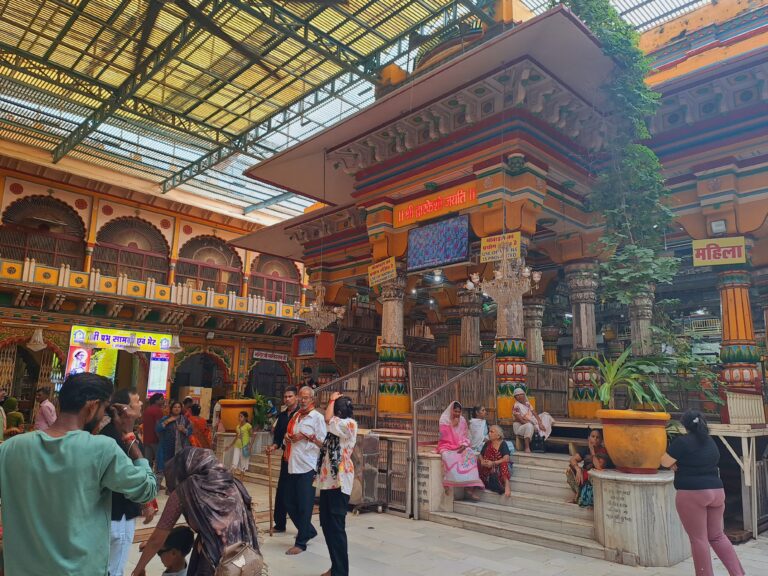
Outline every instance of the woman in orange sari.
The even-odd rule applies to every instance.
[[[196,447],[208,449],[212,449],[211,431],[206,420],[200,416],[201,408],[199,404],[194,404],[191,408],[191,414],[189,418],[192,425],[193,432],[190,438],[190,444]]]

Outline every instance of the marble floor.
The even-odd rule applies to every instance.
[[[691,560],[670,568],[633,568],[522,543],[423,521],[418,522],[387,514],[365,513],[357,516],[347,515],[347,533],[349,538],[351,573],[355,575],[378,576],[496,576],[505,575],[548,576],[694,576]],[[305,553],[289,558],[283,552],[292,545],[295,532],[289,521],[288,533],[271,537],[265,535],[263,549],[271,576],[318,576],[331,566],[316,515],[313,520],[320,534],[309,546]],[[748,576],[768,575],[768,537],[764,536],[758,540],[738,546],[737,550]],[[267,510],[267,491],[265,487],[247,484],[259,511]],[[156,558],[148,567],[147,576],[161,576],[163,567]],[[126,575],[130,572],[139,556],[138,545],[134,545]],[[715,559],[715,575],[728,576],[721,564]]]

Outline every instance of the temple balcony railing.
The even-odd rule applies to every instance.
[[[144,281],[130,279],[123,274],[116,277],[104,275],[97,269],[86,272],[73,270],[67,265],[56,267],[37,264],[34,259],[26,259],[22,262],[8,259],[0,259],[0,281],[45,287],[53,287],[70,290],[141,300],[229,312],[236,312],[288,319],[298,320],[301,309],[300,303],[287,304],[279,301],[274,302],[258,296],[241,297],[234,292],[224,294],[216,292],[212,289],[202,290],[179,284],[170,285],[160,284],[151,279]]]

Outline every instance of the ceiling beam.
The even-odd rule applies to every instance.
[[[283,193],[273,197],[267,200],[248,206],[243,209],[243,215],[247,215],[252,212],[260,210],[272,206],[281,202],[289,199],[295,195],[289,192],[287,193]]]
[[[352,74],[345,80],[346,73],[341,73],[332,78],[324,85],[309,95],[302,95],[282,109],[269,114],[257,124],[227,144],[201,157],[180,170],[162,182],[162,192],[165,193],[191,179],[236,153],[246,151],[279,127],[287,125],[333,99],[336,93],[340,93],[356,82],[361,82],[358,76]],[[420,30],[431,21],[441,19],[444,13],[453,10],[454,4],[449,4],[417,24],[406,30],[399,36],[381,47],[367,58],[372,66],[376,62],[376,69],[390,62],[396,61],[409,52],[408,39],[411,34]],[[296,106],[299,102],[312,97],[312,102],[303,106]],[[460,17],[458,22],[472,15],[468,13]],[[277,119],[281,114],[283,119]]]
[[[22,74],[31,76],[43,82],[54,84],[78,94],[101,101],[105,101],[113,97],[114,87],[51,62],[43,60],[37,56],[0,42],[0,68],[4,67]],[[121,109],[160,125],[207,141],[213,144],[220,145],[230,141],[234,134],[203,122],[198,121],[189,116],[133,95],[122,104]],[[274,149],[262,145],[264,152],[275,153]],[[61,95],[38,89],[57,97]]]
[[[179,26],[164,39],[162,43],[137,66],[133,74],[126,79],[115,91],[112,97],[92,113],[56,147],[52,154],[53,163],[57,162],[72,150],[111,116],[128,100],[139,87],[177,56],[186,45],[189,38],[199,30],[192,18],[187,18]],[[229,4],[228,0],[204,0],[200,7],[210,5],[208,15],[212,16]]]
[[[312,51],[337,65],[344,71],[352,73],[375,84],[379,82],[376,72],[367,65],[367,60],[364,55],[360,54],[332,36],[271,0],[262,0],[259,5],[253,5],[243,0],[230,0],[233,6],[259,20],[264,24],[282,34],[306,46]]]
[[[476,17],[489,26],[493,26],[499,23],[484,9],[485,6],[492,5],[493,1],[483,0],[458,0],[464,6]]]

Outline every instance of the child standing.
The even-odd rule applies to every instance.
[[[162,548],[158,551],[158,555],[166,569],[163,573],[163,576],[187,576],[187,566],[186,557],[192,550],[194,539],[194,533],[188,526],[179,526],[172,529],[168,535]]]

